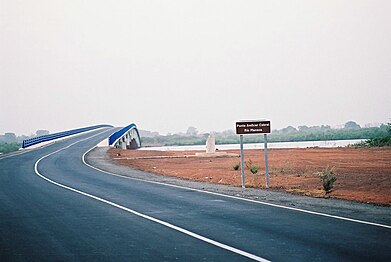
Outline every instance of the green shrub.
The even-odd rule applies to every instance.
[[[251,173],[255,175],[256,174],[257,174],[260,168],[259,166],[255,165],[252,164],[252,160],[251,159],[249,160],[245,163],[246,167],[250,170]]]
[[[0,143],[0,153],[4,153],[4,154],[16,151],[18,151],[20,147],[20,144],[16,143]]]
[[[328,194],[332,192],[334,183],[337,179],[333,172],[333,168],[327,167],[322,171],[320,172],[315,173],[320,176],[322,182],[323,188],[326,194]]]
[[[251,173],[255,175],[256,173],[257,175],[258,170],[259,172],[260,167],[255,165],[250,168]]]
[[[378,147],[391,146],[391,136],[387,136],[387,137],[378,138],[374,138],[368,139],[359,143],[357,143],[353,146],[360,147]]]
[[[238,170],[240,166],[240,164],[235,164],[231,167],[235,170]]]

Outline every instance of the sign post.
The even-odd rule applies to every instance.
[[[241,160],[241,176],[242,184],[242,188],[245,188],[245,182],[244,165],[244,157],[243,140],[243,135],[240,135],[240,148],[241,154],[240,152]]]
[[[245,188],[244,164],[244,160],[243,139],[243,135],[254,134],[264,134],[264,146],[265,158],[266,184],[266,188],[269,188],[269,173],[268,162],[267,139],[267,133],[270,133],[271,127],[270,121],[240,121],[236,123],[236,134],[240,135],[240,139],[241,161],[241,168],[242,184],[242,188]]]
[[[267,134],[264,134],[264,150],[265,164],[265,168],[266,184],[266,188],[269,188],[269,175],[268,160],[268,156],[267,139]]]

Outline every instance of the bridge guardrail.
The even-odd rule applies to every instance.
[[[97,125],[93,126],[87,127],[66,131],[60,132],[52,134],[40,136],[24,140],[23,139],[22,148],[26,148],[33,145],[40,143],[49,141],[60,138],[80,133],[89,131],[100,128],[107,127],[113,127],[110,125]]]

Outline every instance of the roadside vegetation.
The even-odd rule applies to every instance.
[[[233,170],[239,170],[240,166],[240,163],[239,163],[232,165]]]
[[[335,182],[337,179],[337,178],[334,174],[333,168],[327,167],[323,170],[323,171],[315,173],[321,178],[323,189],[325,193],[325,196],[327,196],[333,191],[333,187]]]
[[[255,175],[257,174],[260,168],[260,166],[256,165],[254,165],[251,159],[245,162],[245,167],[246,165],[247,169],[249,169],[252,174]]]
[[[360,143],[354,145],[354,146],[361,147],[378,147],[391,146],[391,123],[388,123],[387,126],[387,133],[385,136],[381,137],[376,137],[370,138]]]
[[[21,145],[18,143],[0,143],[0,153],[3,154],[4,154],[19,150],[19,149]]]
[[[49,130],[37,130],[35,134],[32,134],[28,136],[24,135],[18,136],[15,133],[7,132],[2,135],[1,133],[0,135],[0,154],[4,154],[16,151],[18,151],[20,148],[23,140],[30,138],[49,134]]]

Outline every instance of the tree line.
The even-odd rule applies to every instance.
[[[300,126],[296,128],[289,126],[280,130],[273,130],[271,134],[268,135],[268,142],[288,142],[311,141],[347,140],[358,139],[374,139],[388,137],[388,127],[390,124],[377,127],[362,128],[353,121],[348,121],[342,129],[333,129],[329,126],[316,126],[314,127]],[[208,133],[204,134],[194,134],[194,129],[192,128],[191,136],[188,131],[186,134],[162,135],[158,135],[147,137],[141,137],[143,146],[170,146],[193,145],[204,145],[209,135]],[[216,140],[216,144],[235,144],[239,143],[239,136],[232,130],[227,130],[227,131],[215,133]],[[248,136],[244,136],[244,143],[261,143],[265,141],[262,135],[250,135]]]

